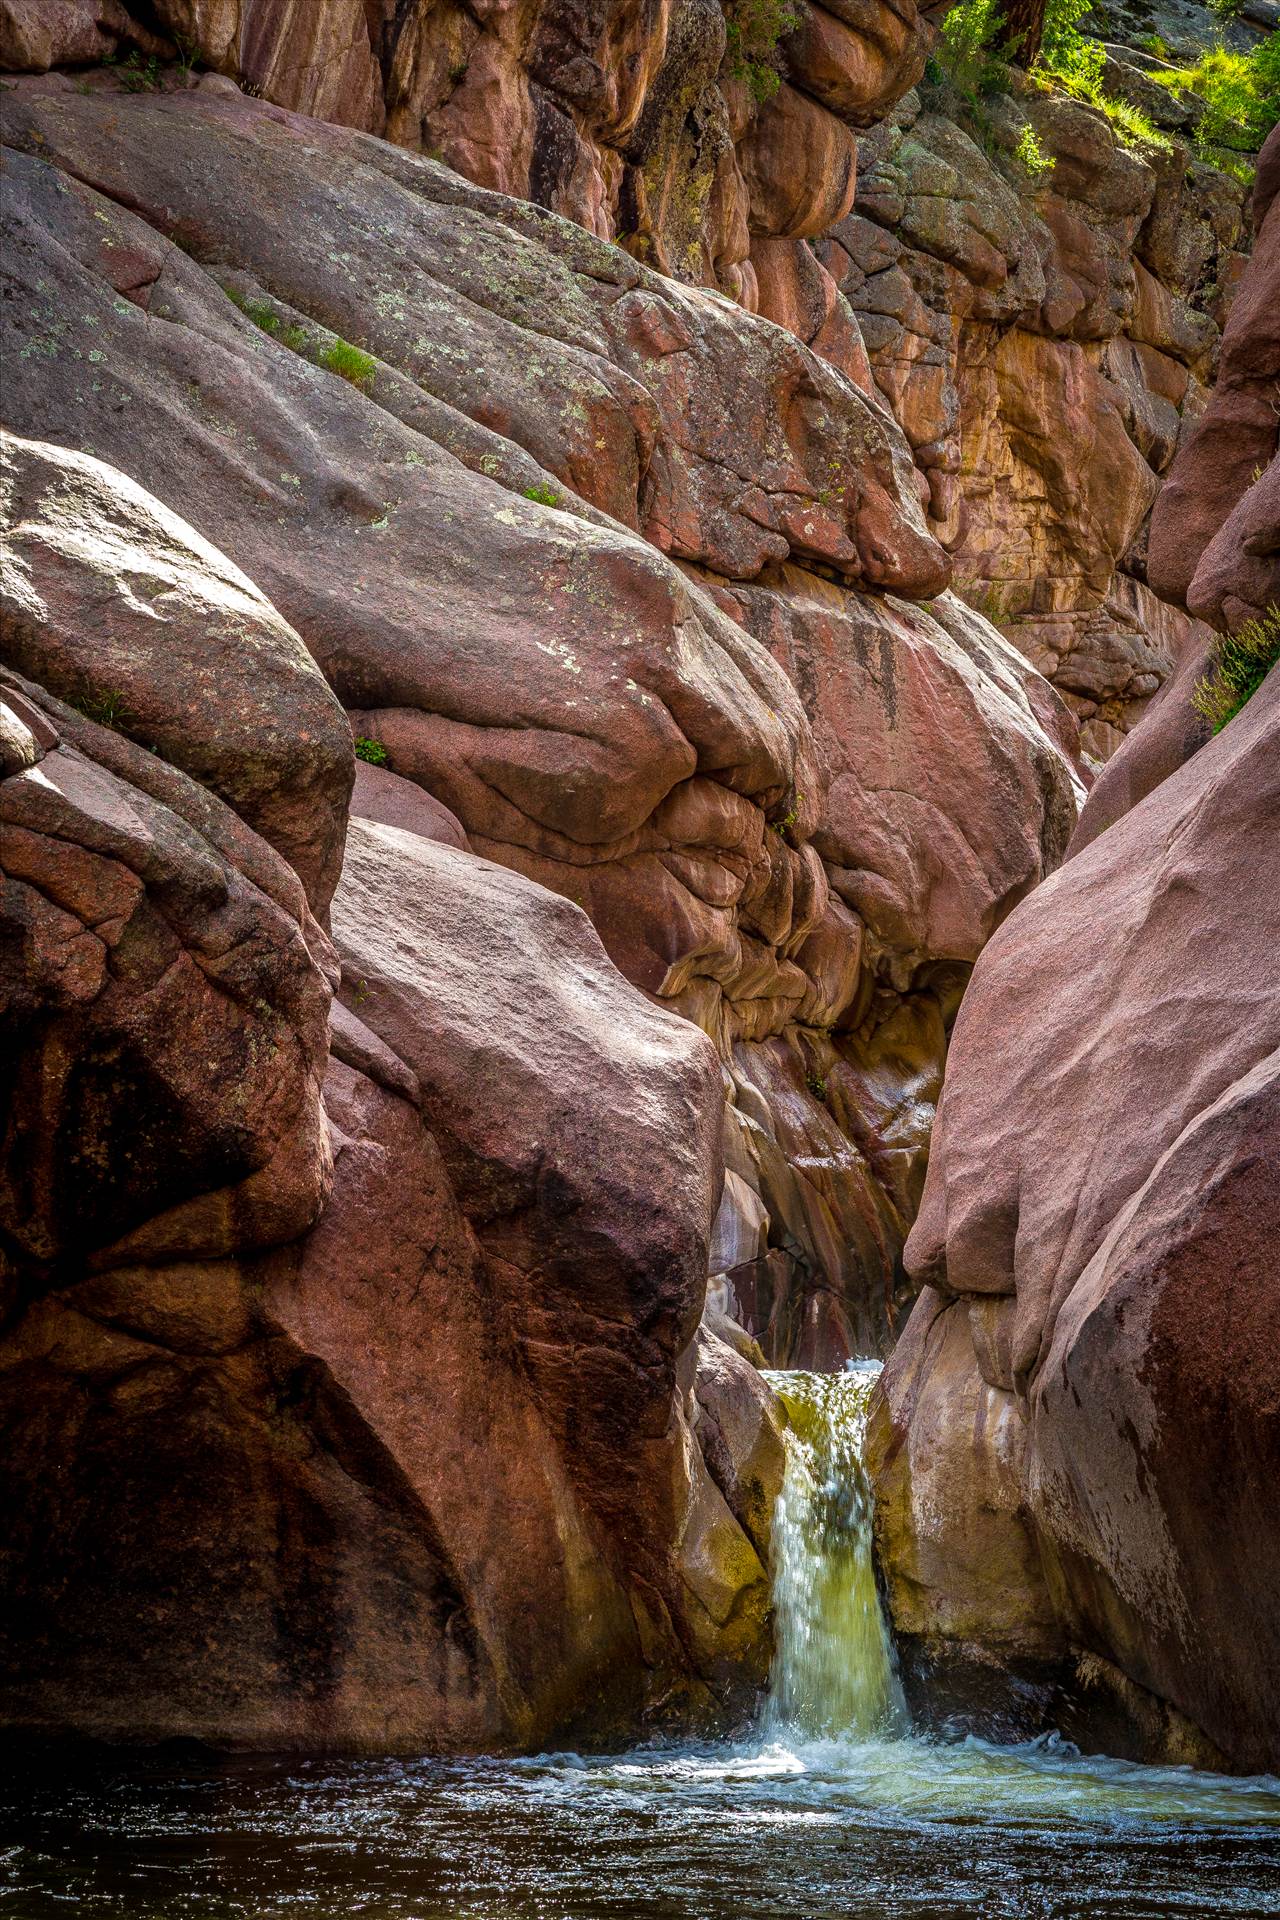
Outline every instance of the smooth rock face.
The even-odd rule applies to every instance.
[[[768,1525],[780,1446],[769,1392],[751,1367],[697,1329],[719,1180],[720,1079],[710,1045],[686,1022],[651,1007],[616,974],[581,912],[505,870],[405,829],[354,821],[334,913],[350,998],[324,1067],[333,955],[289,869],[219,801],[151,754],[6,674],[2,835],[6,1080],[0,1415],[8,1470],[0,1500],[0,1710],[9,1726],[141,1742],[179,1735],[232,1746],[371,1750],[537,1745],[565,1729],[601,1737],[663,1716],[706,1723],[748,1703],[768,1660]],[[247,655],[239,693],[273,711],[273,661],[256,681]]]
[[[1217,382],[1207,410],[1178,456],[1152,521],[1149,564],[1152,582],[1167,598],[1179,600],[1214,626],[1231,630],[1280,603],[1280,462],[1277,458],[1275,392],[1280,366],[1280,134],[1273,131],[1260,157],[1253,209],[1257,238],[1254,256],[1241,281],[1223,337]]]
[[[1026,900],[984,952],[958,1019],[922,1209],[907,1249],[909,1268],[930,1287],[886,1373],[875,1438],[880,1540],[894,1613],[917,1656],[973,1670],[994,1661],[1063,1683],[1076,1651],[1097,1653],[1173,1713],[1158,1741],[1135,1722],[1126,1743],[1141,1754],[1202,1752],[1245,1770],[1273,1770],[1280,1758],[1280,1618],[1270,1501],[1277,1471],[1275,1344],[1262,1331],[1276,1313],[1277,1084],[1280,851],[1273,827],[1280,807],[1280,684],[1274,674],[1228,727]],[[961,1550],[975,1508],[1000,1513],[1001,1552],[971,1561]],[[1005,1560],[1019,1566],[1014,1619],[1006,1625]],[[1062,1696],[1048,1683],[1037,1705],[1050,1721]],[[944,1505],[930,1489],[948,1471],[957,1485]],[[992,1474],[1010,1491],[996,1503],[984,1491]]]
[[[299,639],[260,592],[192,529],[119,473],[80,453],[0,435],[0,502],[6,530],[0,577],[0,648],[7,663],[159,754],[219,794],[295,867],[317,912],[326,907],[339,871],[353,760],[350,729],[342,710]]]
[[[1070,716],[983,621],[939,597],[930,616],[886,595],[940,594],[947,562],[922,525],[903,438],[886,411],[786,334],[703,292],[674,285],[566,223],[471,187],[430,161],[235,96],[86,94],[27,83],[4,102],[20,152],[11,161],[16,343],[44,372],[14,403],[38,428],[137,474],[244,568],[296,630],[386,767],[362,769],[357,811],[418,833],[447,809],[471,848],[581,904],[627,978],[704,1027],[730,1070],[743,1145],[734,1165],[762,1206],[761,1268],[734,1288],[777,1362],[803,1350],[825,1362],[886,1347],[906,1296],[899,1255],[917,1195],[949,1020],[965,970],[999,917],[1062,855],[1075,806]],[[338,337],[371,356],[355,385],[324,365]],[[299,214],[284,227],[245,216],[258,197]],[[90,317],[65,341],[54,308]],[[955,734],[937,754],[937,713]]]

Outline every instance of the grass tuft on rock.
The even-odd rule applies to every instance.
[[[373,357],[339,337],[318,355],[318,363],[363,391],[367,389],[377,371],[377,362]]]
[[[1191,695],[1192,706],[1217,734],[1238,714],[1280,659],[1280,607],[1272,606],[1262,617],[1245,622],[1235,634],[1221,637],[1214,645],[1212,670],[1198,681]]]
[[[386,766],[388,759],[388,751],[382,743],[371,738],[360,736],[354,738],[354,750],[357,758],[373,766]]]

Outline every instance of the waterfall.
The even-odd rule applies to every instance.
[[[790,1414],[784,1481],[775,1516],[773,1546],[776,1645],[766,1726],[810,1737],[868,1737],[905,1730],[906,1716],[874,1579],[871,1494],[862,1458],[868,1404],[880,1365],[864,1361],[839,1374],[772,1372],[765,1375]]]

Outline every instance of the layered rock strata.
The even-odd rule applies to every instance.
[[[949,1017],[967,968],[1001,915],[1060,858],[1074,820],[1071,720],[1037,675],[945,590],[947,563],[916,508],[904,444],[890,416],[788,335],[714,296],[677,286],[551,215],[480,192],[429,160],[203,87],[186,95],[100,99],[56,83],[22,83],[9,108],[14,356],[41,373],[12,397],[15,425],[85,446],[173,501],[250,575],[300,637],[387,766],[456,814],[471,847],[584,906],[626,977],[705,1028],[725,1066],[732,1184],[713,1256],[774,1355],[834,1359],[887,1342],[901,1301],[900,1248],[915,1205]],[[252,216],[258,196],[299,213],[283,233]]]

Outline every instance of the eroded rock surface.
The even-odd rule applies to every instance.
[[[1108,759],[1203,628],[1153,595],[1146,580],[1146,519],[1172,458],[1202,410],[1219,336],[1251,240],[1243,186],[1191,150],[1197,100],[1154,85],[1143,71],[1150,25],[1121,13],[1109,26],[1108,84],[1169,131],[1167,149],[1122,144],[1104,115],[1083,102],[1021,82],[972,106],[926,62],[944,9],[872,0],[778,10],[682,0],[582,13],[545,0],[481,20],[456,7],[220,0],[219,5],[40,9],[12,0],[0,13],[0,63],[24,72],[79,66],[88,92],[121,84],[95,60],[134,61],[122,84],[136,88],[201,86],[234,98],[235,87],[441,158],[474,182],[554,209],[676,279],[715,288],[781,324],[865,392],[881,396],[904,428],[931,531],[956,561],[957,585],[1058,687],[1079,718],[1092,761]],[[1187,4],[1170,32],[1179,46],[1227,32],[1248,47],[1258,31]],[[1020,158],[1029,139],[1044,172]]]
[[[27,83],[9,100],[15,349],[44,374],[14,401],[18,418],[136,473],[241,565],[297,632],[386,768],[456,816],[471,848],[581,904],[627,978],[701,1024],[727,1064],[735,1168],[750,1190],[755,1235],[738,1295],[777,1360],[802,1350],[833,1360],[888,1343],[904,1294],[900,1265],[959,982],[999,917],[1062,856],[1074,814],[1071,721],[1051,693],[987,624],[946,597],[947,562],[915,503],[906,444],[890,414],[784,332],[701,290],[675,285],[561,220],[478,190],[430,161],[233,95],[100,96]],[[299,210],[284,231],[246,217],[258,193]],[[940,710],[955,716],[946,756],[935,753]]]
[[[1054,1724],[1107,1751],[1263,1771],[1280,1764],[1280,1636],[1274,1511],[1280,1378],[1269,1332],[1280,1300],[1275,1246],[1280,1217],[1280,755],[1280,679],[1274,671],[1212,740],[1189,709],[1191,655],[1090,797],[1071,859],[1010,917],[981,956],[957,1022],[923,1203],[907,1249],[908,1266],[926,1288],[887,1370],[872,1433],[879,1541],[894,1616],[917,1687],[926,1671],[935,1711],[954,1707],[1004,1729]],[[1214,500],[1223,525],[1200,524],[1199,549],[1219,553],[1247,606],[1261,555],[1241,540],[1232,489],[1221,484],[1221,436],[1208,425],[1179,456],[1178,483],[1184,498]],[[1267,356],[1274,254],[1256,253],[1241,287],[1238,312],[1259,324],[1258,356]],[[1189,526],[1183,579],[1199,578],[1197,543]],[[1230,362],[1220,410],[1235,404]],[[1237,332],[1232,354],[1248,357],[1251,341]],[[1264,476],[1242,486],[1265,502]],[[1275,468],[1275,421],[1265,451]]]
[[[0,823],[5,1134],[0,1195],[0,1424],[4,1438],[0,1710],[10,1728],[144,1742],[181,1734],[224,1746],[371,1750],[535,1745],[570,1727],[597,1737],[656,1721],[713,1722],[748,1705],[768,1662],[768,1532],[780,1442],[770,1395],[756,1372],[699,1328],[710,1226],[720,1191],[720,1078],[711,1046],[688,1022],[653,1008],[617,975],[582,913],[529,881],[416,831],[353,819],[334,917],[348,1000],[327,1028],[339,963],[291,868],[216,796],[153,753],[5,669]],[[116,532],[128,513],[149,540],[114,539],[115,580],[147,578],[159,504],[96,461],[87,475]],[[280,714],[281,655],[248,632],[235,668],[238,742]],[[50,657],[95,690],[96,629],[66,625]],[[61,611],[102,594],[98,554],[63,554]],[[192,701],[184,758],[216,758],[220,712]],[[186,548],[187,596],[232,577],[220,556]],[[15,443],[10,459],[49,465],[50,451]],[[200,627],[190,627],[184,658],[200,667]],[[330,818],[330,795],[315,790],[313,826]]]
[[[209,927],[150,855],[126,856],[198,963],[165,967],[171,936],[97,953],[121,919],[74,848],[117,856],[96,823],[58,831],[73,876],[13,910],[14,977],[32,940],[77,1011],[17,1052],[11,1167],[44,1195],[33,1240],[16,1189],[6,1246],[7,1509],[5,1711],[19,1726],[260,1746],[481,1747],[730,1719],[752,1701],[768,1663],[768,1526],[782,1464],[778,1410],[729,1321],[701,1318],[708,1266],[772,1351],[829,1361],[887,1342],[905,1296],[900,1264],[959,983],[999,918],[1061,857],[1077,806],[1070,715],[991,627],[952,601],[893,416],[793,337],[705,290],[678,286],[564,220],[476,188],[430,160],[223,90],[80,92],[49,80],[6,96],[6,354],[29,375],[12,388],[9,658],[84,710],[39,691],[42,767],[74,743],[126,840],[152,791],[193,828],[181,842]],[[62,1245],[51,1222],[86,1153],[126,1195],[88,1245]],[[237,1027],[201,980],[264,976]],[[250,1057],[243,1074],[199,1052],[221,1021]],[[20,739],[6,793],[53,792]],[[262,926],[221,921],[249,886],[266,892]],[[91,1541],[94,1569],[71,1581],[77,1539]],[[943,710],[952,771],[933,765]],[[272,1011],[287,988],[297,1035]]]

